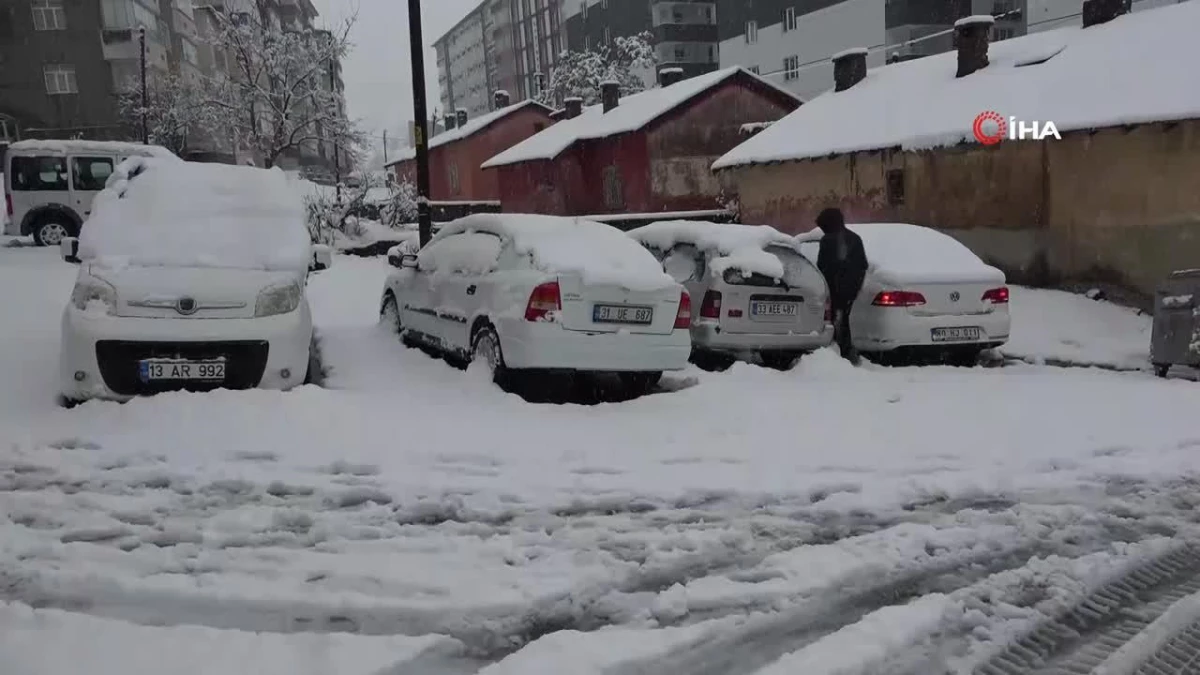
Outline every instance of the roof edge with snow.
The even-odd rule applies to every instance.
[[[553,109],[532,99],[528,99],[489,113],[474,120],[469,120],[466,127],[460,127],[448,130],[431,138],[429,142],[429,149],[451,144],[471,137],[489,128],[496,123],[521,110],[531,106],[539,107],[548,114],[553,113]],[[398,158],[385,164],[385,168],[400,164],[415,159],[415,148],[407,148],[399,152]],[[470,129],[464,134],[460,132],[463,128]],[[486,120],[480,125],[480,120]]]

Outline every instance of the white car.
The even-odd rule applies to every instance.
[[[395,270],[388,278],[381,298],[381,320],[396,330],[406,344],[422,346],[461,364],[477,358],[492,368],[494,379],[504,387],[516,376],[533,371],[561,371],[583,373],[619,373],[629,388],[644,392],[655,385],[664,371],[685,369],[690,355],[691,298],[648,251],[614,227],[581,219],[519,214],[477,214],[448,223],[418,253],[388,257]]]
[[[996,348],[1008,341],[1010,333],[1009,293],[1004,272],[983,262],[958,240],[929,228],[904,223],[866,223],[846,225],[862,238],[870,267],[862,289],[851,310],[850,323],[854,346],[864,354],[882,359],[932,355],[955,365],[975,365],[983,349]],[[822,232],[818,229],[798,236],[805,255],[816,262]]]
[[[120,400],[171,390],[245,389],[250,388],[289,389],[314,376],[313,328],[305,289],[308,273],[330,266],[330,250],[311,244],[300,199],[280,170],[134,157],[120,164],[94,203],[92,216],[84,223],[80,239],[68,238],[61,243],[63,259],[80,265],[76,283],[62,317],[61,394],[67,403],[93,398]]]
[[[826,281],[814,265],[802,255],[794,238],[770,227],[697,221],[661,221],[631,230],[628,234],[646,247],[664,264],[664,270],[687,288],[692,297],[701,298],[692,326],[693,361],[705,369],[724,369],[736,359],[757,355],[767,367],[787,369],[802,355],[830,344],[833,334]]]

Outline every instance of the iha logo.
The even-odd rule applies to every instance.
[[[985,111],[977,116],[974,120],[972,130],[977,141],[984,145],[996,145],[1002,140],[1042,140],[1050,136],[1061,141],[1061,136],[1056,126],[1052,121],[1042,122],[1036,121],[1028,122],[1019,120],[1011,116],[1006,119],[994,111]]]

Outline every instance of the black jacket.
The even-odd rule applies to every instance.
[[[861,237],[847,228],[842,228],[825,234],[821,237],[817,265],[830,287],[831,304],[837,309],[849,308],[861,290],[868,268],[868,262]],[[846,253],[844,260],[837,261],[837,237],[845,237]]]

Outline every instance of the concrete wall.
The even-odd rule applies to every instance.
[[[903,221],[934,227],[956,236],[982,257],[1006,269],[1016,282],[1045,283],[1065,279],[1112,281],[1147,294],[1172,270],[1200,265],[1200,120],[1064,134],[1062,141],[1004,143],[992,148],[971,145],[918,152],[880,151],[783,164],[752,166],[723,172],[722,178],[737,188],[743,223],[766,223],[795,234],[812,228],[816,212],[827,206],[841,206],[850,221]],[[889,204],[886,177],[889,170],[903,170],[904,202]]]

